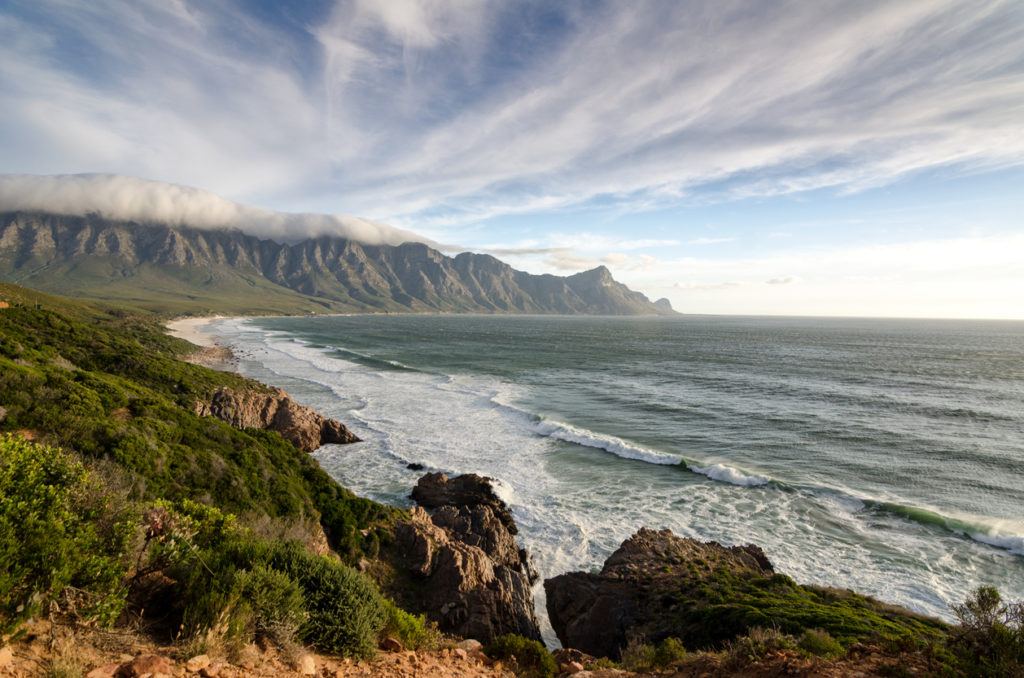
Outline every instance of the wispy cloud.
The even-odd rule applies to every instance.
[[[1024,4],[1002,0],[908,0],[904,2],[755,2],[497,3],[450,0],[339,0],[322,13],[292,17],[284,4],[258,19],[233,3],[15,0],[0,17],[0,86],[6,95],[0,113],[0,171],[50,173],[110,171],[208,187],[237,199],[327,205],[402,223],[477,220],[507,214],[599,204],[617,210],[800,192],[826,187],[843,193],[878,186],[924,170],[973,171],[1024,164],[1024,80],[1018,46],[1024,42]]]

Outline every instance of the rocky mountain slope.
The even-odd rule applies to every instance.
[[[260,239],[237,230],[203,230],[180,226],[110,220],[96,214],[72,216],[30,212],[0,213],[0,279],[52,293],[112,300],[151,310],[182,312],[459,312],[624,315],[664,315],[674,313],[666,300],[655,302],[615,281],[605,266],[567,277],[523,273],[488,255],[464,253],[452,258],[419,242],[399,245],[367,245],[326,235],[289,244]]]

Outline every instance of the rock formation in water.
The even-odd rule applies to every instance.
[[[339,422],[328,418],[311,408],[297,403],[283,389],[273,388],[269,392],[251,391],[237,391],[227,388],[221,388],[214,392],[208,401],[197,401],[195,411],[198,416],[212,416],[240,429],[253,428],[273,430],[302,450],[310,452],[325,444],[333,443],[342,444],[360,442],[358,438]]]
[[[451,479],[439,473],[423,476],[412,496],[436,510],[431,517],[423,507],[412,508],[411,520],[398,526],[395,536],[401,566],[411,573],[422,596],[418,606],[446,632],[486,642],[500,635],[514,633],[537,640],[541,638],[533,602],[532,587],[538,578],[527,551],[518,547],[514,539],[516,526],[507,507],[493,492],[487,479],[472,474]]]

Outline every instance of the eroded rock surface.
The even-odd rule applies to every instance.
[[[402,565],[422,583],[424,611],[443,631],[486,642],[502,634],[515,633],[537,640],[541,638],[533,604],[532,586],[538,578],[527,551],[518,547],[514,539],[517,528],[506,505],[494,495],[487,479],[472,475],[449,479],[442,474],[427,474],[419,483],[412,497],[438,510],[431,517],[423,507],[412,508],[411,520],[396,528],[396,541],[403,559]]]
[[[214,393],[208,402],[201,401],[196,403],[195,412],[200,416],[212,416],[237,428],[258,428],[276,431],[300,449],[310,452],[325,444],[333,443],[342,444],[360,442],[358,438],[339,422],[325,417],[314,409],[297,403],[283,389],[275,388],[271,392],[237,391],[227,388],[220,388]]]

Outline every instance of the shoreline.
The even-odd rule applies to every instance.
[[[220,371],[228,371],[233,372],[237,370],[238,360],[229,347],[220,343],[219,336],[211,332],[204,332],[199,329],[213,321],[229,318],[229,316],[214,315],[216,316],[188,317],[172,320],[164,325],[169,335],[187,341],[199,349],[184,357],[186,361]]]

